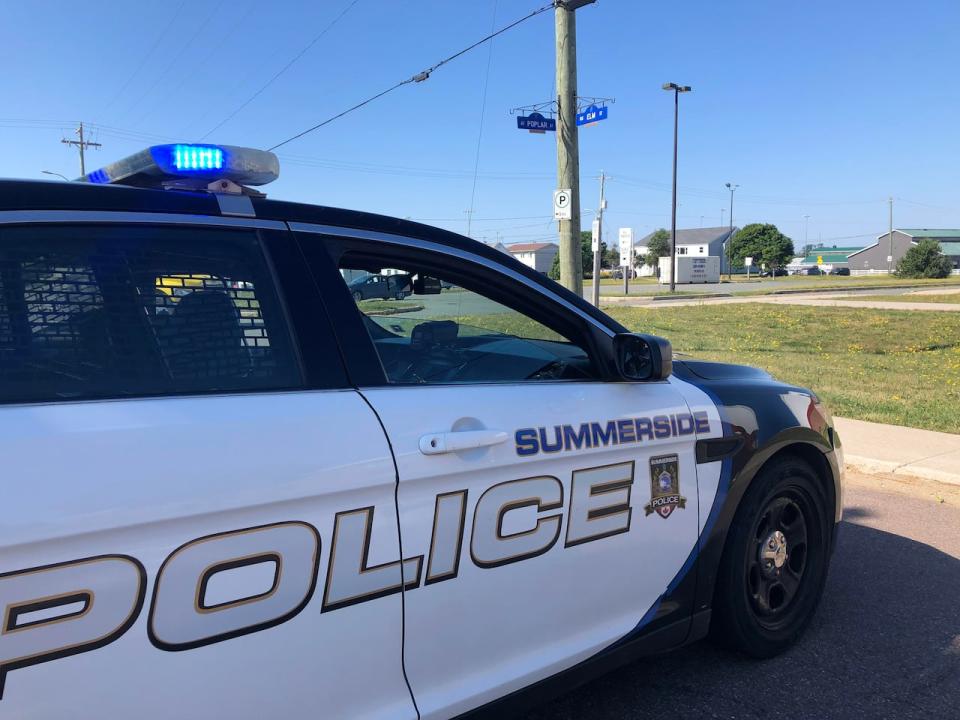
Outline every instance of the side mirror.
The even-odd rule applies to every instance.
[[[413,293],[417,295],[436,295],[441,294],[442,290],[441,282],[439,278],[427,276],[419,272],[413,282]]]
[[[667,379],[672,374],[672,347],[669,341],[663,338],[651,335],[630,333],[622,333],[615,336],[613,342],[616,365],[622,379],[628,381],[655,381]]]

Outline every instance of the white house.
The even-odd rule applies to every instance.
[[[550,269],[559,249],[556,243],[526,243],[514,244],[507,246],[507,251],[522,263],[539,272],[546,274]]]
[[[717,256],[721,258],[721,272],[726,272],[726,260],[724,256],[725,245],[729,237],[738,231],[738,227],[731,228],[718,227],[712,228],[678,229],[676,239],[676,253],[678,257],[688,256],[699,257]],[[653,233],[650,233],[635,244],[639,257],[643,257],[639,253],[640,248],[648,245]]]

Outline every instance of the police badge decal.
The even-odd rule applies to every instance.
[[[687,499],[679,494],[679,457],[675,454],[653,457],[650,461],[651,483],[651,502],[645,506],[645,515],[648,516],[655,512],[665,519],[669,517],[675,509],[685,509]]]

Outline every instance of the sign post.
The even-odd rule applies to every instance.
[[[747,269],[747,282],[750,278],[750,269],[753,263],[753,256],[746,256],[744,259],[744,263]]]
[[[632,228],[620,228],[619,235],[620,264],[622,268],[624,284],[623,289],[624,295],[627,295],[629,291],[629,277],[633,262],[634,233]]]

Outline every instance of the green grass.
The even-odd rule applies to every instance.
[[[857,295],[844,298],[845,300],[882,301],[921,303],[945,303],[960,304],[960,293],[942,294],[918,295],[911,294],[895,295]]]
[[[660,335],[670,340],[676,350],[701,358],[759,366],[784,381],[816,390],[836,415],[878,422],[960,433],[960,314],[841,308],[766,305],[750,303],[741,305],[633,308],[612,308],[608,312],[630,329]]]
[[[357,305],[358,309],[366,314],[387,315],[405,312],[410,312],[423,309],[422,305],[418,303],[409,301],[371,299],[360,301]]]

